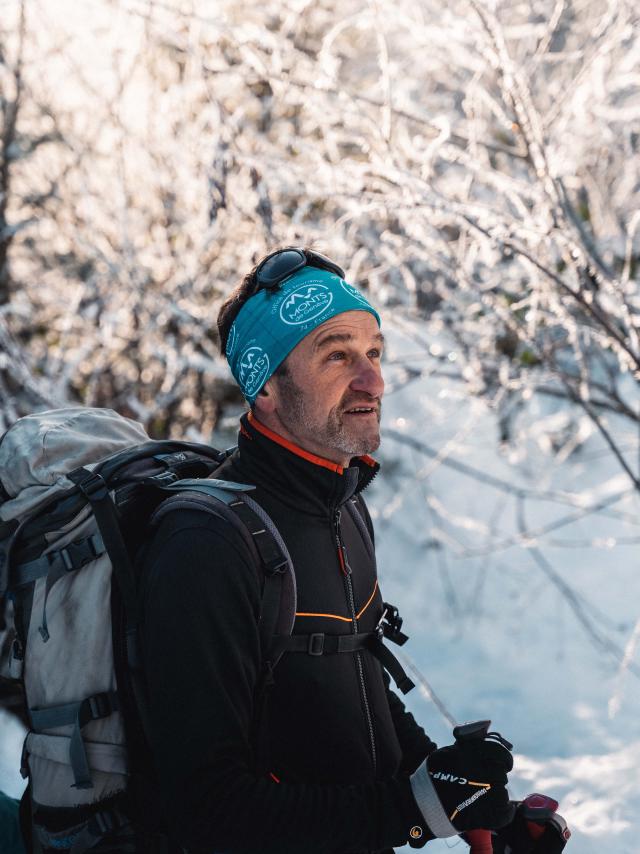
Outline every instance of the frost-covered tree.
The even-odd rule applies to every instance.
[[[2,285],[4,345],[20,375],[4,380],[7,420],[40,402],[29,384],[55,402],[70,400],[114,406],[143,420],[155,435],[190,429],[207,436],[228,401],[239,402],[217,353],[214,320],[219,301],[256,256],[278,242],[315,242],[341,260],[398,322],[415,322],[424,341],[427,373],[445,367],[474,394],[495,397],[504,441],[511,438],[513,417],[534,393],[566,397],[601,431],[628,477],[638,486],[637,468],[606,427],[609,412],[637,425],[638,329],[638,105],[633,96],[638,74],[638,36],[632,4],[625,2],[452,3],[415,2],[219,3],[214,17],[208,3],[96,3],[67,17],[63,4],[9,3],[3,26]],[[431,341],[444,328],[455,344],[455,365]],[[558,442],[579,440],[578,417]]]

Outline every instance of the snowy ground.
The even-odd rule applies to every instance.
[[[398,388],[402,372],[392,366],[399,357],[416,352],[415,344],[391,333],[385,419],[387,432],[379,454],[386,471],[373,483],[368,500],[375,514],[382,595],[401,607],[411,639],[404,648],[456,720],[487,718],[515,744],[516,764],[510,791],[517,798],[538,790],[555,796],[574,833],[569,849],[582,854],[595,854],[605,847],[616,854],[638,854],[637,817],[640,812],[640,733],[636,722],[640,685],[637,675],[619,672],[619,661],[640,613],[640,579],[638,575],[639,503],[597,436],[591,436],[565,462],[546,451],[544,433],[567,418],[567,404],[534,402],[516,421],[520,450],[498,451],[496,417],[482,404],[466,397],[459,384],[423,378]],[[438,744],[450,742],[450,728],[423,690],[408,695],[406,703]],[[519,542],[519,503],[529,537]],[[431,842],[434,854],[462,842]],[[424,446],[406,447],[398,437],[407,436]],[[532,491],[519,502],[512,492],[517,488]],[[588,513],[591,507],[611,500],[606,509]],[[424,445],[438,452],[438,460],[427,456]],[[448,464],[452,461],[470,468],[464,473]],[[415,360],[414,368],[425,369],[425,361]],[[628,445],[638,448],[632,435]]]
[[[619,660],[640,613],[640,579],[637,572],[639,503],[595,435],[564,461],[545,450],[545,431],[566,418],[566,405],[533,403],[515,422],[521,438],[511,451],[499,451],[495,415],[479,402],[467,397],[459,383],[424,377],[403,385],[396,359],[417,352],[415,343],[391,331],[383,443],[379,455],[385,470],[367,493],[376,524],[381,583],[384,597],[400,606],[411,639],[404,649],[455,718],[462,721],[486,717],[515,744],[516,765],[510,790],[516,798],[538,790],[555,796],[574,833],[568,850],[580,854],[600,854],[604,847],[615,854],[637,854],[637,817],[640,813],[640,734],[637,724],[640,681],[632,671],[619,674]],[[19,727],[0,716],[0,787],[17,796],[23,785],[18,772],[21,736]],[[415,690],[406,703],[439,744],[450,742],[450,728],[424,692]],[[431,842],[433,854],[455,847],[467,850],[459,840]],[[424,370],[428,363],[417,353],[414,367]],[[403,444],[402,436],[423,444],[412,448]],[[524,541],[518,539],[521,523],[530,533]],[[465,472],[451,466],[451,460],[470,468]],[[525,490],[519,502],[512,493],[515,488]],[[436,460],[427,455],[429,447],[439,453]],[[605,510],[588,510],[610,500]]]
[[[20,760],[24,731],[21,725],[11,716],[0,710],[0,789],[10,796],[19,797],[24,789],[24,781],[19,774]]]

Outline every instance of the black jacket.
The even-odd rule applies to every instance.
[[[260,662],[258,625],[261,591],[255,561],[242,537],[226,523],[198,510],[180,510],[166,516],[147,553],[143,568],[143,649],[150,701],[152,749],[161,783],[169,823],[178,842],[195,853],[351,854],[380,851],[408,841],[410,828],[424,824],[410,791],[408,776],[434,747],[394,693],[377,659],[368,651],[336,655],[285,654],[277,667],[268,702],[266,764],[258,764],[251,734]],[[297,610],[294,634],[350,634],[355,613],[359,632],[373,631],[383,611],[374,558],[367,540],[343,505],[370,484],[379,466],[368,457],[354,459],[347,470],[286,443],[249,416],[243,416],[238,449],[215,476],[257,486],[251,495],[275,521],[292,557],[297,579]],[[373,534],[364,501],[357,500]]]

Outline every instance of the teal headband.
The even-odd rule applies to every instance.
[[[232,373],[249,403],[253,404],[259,392],[278,367],[303,338],[324,322],[338,314],[354,310],[367,311],[374,315],[380,326],[380,317],[376,311],[355,287],[329,271],[311,267],[304,267],[284,281],[278,290],[261,289],[244,304],[231,327],[226,347],[226,357]]]

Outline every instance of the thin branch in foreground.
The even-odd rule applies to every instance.
[[[624,651],[613,641],[600,632],[585,612],[583,606],[575,592],[553,567],[538,547],[531,547],[528,551],[539,568],[544,574],[560,592],[578,621],[582,626],[593,645],[613,659],[620,667],[625,660]],[[522,499],[518,503],[518,526],[522,532],[527,528],[524,516],[524,505]],[[640,679],[640,667],[630,662],[627,665],[627,670]]]
[[[629,489],[587,507],[568,493],[561,493],[549,491],[541,492],[531,488],[514,486],[514,484],[489,474],[457,460],[445,457],[440,460],[441,464],[469,477],[485,485],[517,497],[554,501],[574,507],[588,515],[622,499],[633,492]],[[392,428],[382,428],[381,434],[416,450],[433,459],[440,459],[440,452],[423,442]]]
[[[600,512],[630,493],[618,493],[603,500],[573,513],[568,514],[535,529],[528,529],[481,548],[467,548],[459,553],[457,557],[483,557],[514,546],[520,546],[529,549],[534,547],[534,542],[552,531],[558,530],[595,513]],[[518,494],[517,498],[521,500],[525,497]]]
[[[608,703],[609,718],[612,719],[616,716],[621,706],[623,679],[625,672],[631,668],[631,663],[640,641],[640,617],[638,619],[626,645],[623,658],[616,676],[616,687]]]
[[[574,401],[582,407],[599,431],[615,457],[638,491],[640,491],[640,480],[635,474],[625,459],[609,431],[604,425],[601,418],[594,410],[590,403],[580,395],[567,383],[563,381],[568,393],[573,397]]]
[[[450,727],[455,727],[457,722],[444,703],[434,690],[422,672],[406,652],[400,652],[396,650],[394,654],[414,678],[419,688],[422,695],[433,704]]]

